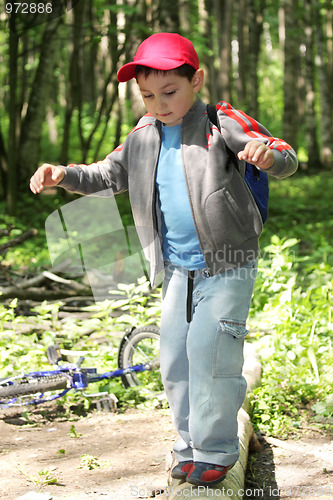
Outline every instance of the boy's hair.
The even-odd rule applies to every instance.
[[[146,80],[150,74],[166,74],[172,71],[178,76],[187,78],[191,83],[193,77],[197,70],[188,64],[184,64],[179,67],[171,70],[161,70],[142,65],[137,65],[135,69],[135,78],[137,79],[139,75],[143,75]]]

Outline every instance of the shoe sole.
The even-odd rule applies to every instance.
[[[206,482],[204,481],[188,478],[186,479],[188,483],[197,486],[203,486],[207,487],[216,485],[222,482],[226,477],[226,475],[225,475],[220,478],[213,481]]]
[[[190,472],[191,471],[186,471],[188,472],[182,470],[177,466],[175,467],[179,469],[178,470],[174,470],[175,468],[171,471],[171,476],[173,479],[184,480],[184,481],[186,480],[188,475]],[[193,464],[193,462],[191,462],[191,467]],[[187,463],[185,466],[188,465]]]
[[[174,479],[183,480],[185,481],[187,477],[188,473],[178,473],[172,474],[171,472],[171,477]]]

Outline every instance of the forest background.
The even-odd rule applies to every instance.
[[[5,298],[8,283],[18,282],[23,271],[26,277],[50,264],[46,247],[44,223],[50,213],[74,198],[61,190],[54,194],[33,196],[28,187],[30,177],[38,165],[45,162],[57,164],[88,163],[102,159],[125,138],[144,111],[135,82],[118,85],[116,77],[119,66],[132,59],[140,42],[152,33],[160,31],[179,32],[193,41],[206,75],[202,98],[207,102],[227,101],[262,122],[273,135],[285,139],[298,153],[300,167],[297,174],[281,182],[270,181],[270,213],[261,240],[262,253],[251,312],[252,340],[258,341],[264,366],[262,384],[254,395],[253,421],[267,432],[283,435],[303,423],[310,414],[322,418],[325,426],[333,416],[333,319],[332,231],[333,227],[332,193],[333,139],[333,3],[329,0],[103,0],[44,1],[26,4],[0,1],[0,239],[2,298],[0,306],[0,363],[5,377],[11,370],[41,365],[47,343],[55,340],[70,348],[78,340],[83,349],[95,348],[101,362],[108,368],[111,360],[110,347],[93,344],[80,321],[71,323],[71,337],[57,320],[62,302],[36,304],[33,313],[40,320],[47,319],[52,322],[46,331],[33,327],[24,334],[14,324],[30,323],[20,316],[24,308],[13,296]],[[159,313],[143,306],[141,298],[125,310],[122,317],[112,318],[113,305],[102,304],[94,324],[94,331],[109,332],[135,320],[142,324],[159,321]],[[19,235],[36,226],[40,234],[16,250],[6,243],[12,234]],[[124,400],[122,389],[112,386],[111,390]],[[129,208],[125,196],[120,202],[123,212]],[[27,5],[28,13],[23,13],[23,5]],[[48,294],[41,288],[41,297]]]
[[[26,191],[28,179],[41,162],[67,164],[72,162],[85,163],[103,159],[126,135],[142,114],[143,108],[134,83],[117,85],[116,74],[120,66],[132,58],[140,42],[154,32],[163,31],[178,32],[192,40],[199,54],[201,63],[206,72],[206,83],[202,93],[203,100],[213,103],[222,100],[232,103],[263,123],[274,135],[284,138],[298,152],[300,161],[310,171],[332,167],[333,121],[333,12],[331,0],[173,0],[128,0],[92,0],[40,2],[26,4],[2,1],[0,13],[0,172],[1,178],[0,199],[6,200],[8,213],[15,213],[18,194]]]

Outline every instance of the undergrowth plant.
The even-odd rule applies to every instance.
[[[331,271],[321,264],[316,265],[297,255],[295,248],[299,241],[295,239],[283,239],[273,236],[270,245],[264,248],[263,257],[260,261],[259,272],[254,294],[254,308],[251,315],[254,332],[253,338],[257,341],[258,351],[263,364],[263,373],[260,386],[253,391],[252,407],[252,419],[256,426],[268,434],[287,436],[292,429],[301,425],[301,409],[312,408],[314,412],[323,413],[323,406],[328,399],[329,407],[333,381],[333,325],[332,321],[333,305],[333,276]]]
[[[34,476],[27,473],[22,470],[18,467],[17,468],[17,469],[20,473],[26,477],[29,482],[31,482],[41,490],[44,486],[57,484],[58,483],[58,479],[53,473],[53,472],[47,469],[43,469],[39,471],[38,470],[37,476]]]

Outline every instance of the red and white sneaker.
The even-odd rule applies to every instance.
[[[218,465],[201,462],[194,462],[192,468],[189,472],[187,476],[186,481],[191,484],[198,486],[208,486],[215,485],[219,483],[225,479],[227,473],[231,468],[234,464],[227,466]]]

